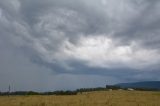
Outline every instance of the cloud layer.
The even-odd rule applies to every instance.
[[[23,89],[26,87],[23,83],[28,83],[28,89],[34,89],[39,88],[38,90],[62,89],[66,88],[68,89],[88,86],[99,86],[105,84],[107,79],[111,83],[116,83],[122,81],[126,82],[129,81],[152,80],[160,80],[157,74],[159,74],[160,51],[159,46],[160,48],[160,12],[159,14],[160,4],[159,0],[150,1],[150,0],[104,0],[72,0],[68,1],[62,0],[12,0],[13,1],[7,0],[3,1],[0,1],[0,50],[3,52],[0,52],[0,75],[11,78],[7,79],[2,77],[0,83],[3,87],[0,89],[4,90],[6,86],[14,80],[14,83],[19,90]],[[80,82],[85,79],[85,80],[82,86],[76,83]],[[64,80],[70,82],[70,85],[64,84]],[[25,78],[17,78],[18,75],[26,76]],[[26,78],[31,76],[33,83]],[[23,80],[18,83],[17,80]],[[26,75],[22,74],[26,72]],[[93,80],[96,83],[92,83]],[[74,85],[74,87],[70,86]]]

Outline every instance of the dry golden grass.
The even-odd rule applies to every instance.
[[[100,91],[98,92],[91,92],[85,93],[69,96],[9,96],[11,97],[4,96],[0,96],[0,106],[160,106],[160,92],[151,92],[133,91]]]

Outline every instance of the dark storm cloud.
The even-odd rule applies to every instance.
[[[68,0],[70,1],[62,0],[8,0],[0,0],[0,50],[4,52],[0,52],[1,64],[0,71],[1,75],[5,73],[6,76],[11,76],[9,71],[5,72],[5,70],[9,70],[13,69],[15,75],[12,79],[19,80],[19,78],[15,78],[16,73],[21,73],[20,70],[24,70],[28,76],[33,72],[33,76],[37,74],[37,78],[34,83],[38,83],[42,81],[41,77],[44,73],[44,83],[48,82],[48,87],[44,88],[43,90],[52,88],[49,79],[56,80],[56,81],[62,77],[70,81],[69,75],[74,80],[76,75],[79,81],[88,76],[90,81],[95,78],[105,79],[105,76],[115,83],[119,81],[154,80],[160,80],[156,73],[159,73],[160,51],[159,46],[160,48],[160,15],[159,11],[160,7],[160,1],[158,0],[104,0]],[[13,52],[18,55],[15,56],[7,52]],[[1,78],[1,85],[4,82],[5,78]],[[25,78],[20,84],[28,78],[26,76]],[[62,87],[54,82],[54,85]],[[9,63],[5,62],[5,60],[11,61]],[[17,62],[21,64],[11,64]],[[75,84],[75,88],[80,86]],[[27,83],[31,86],[29,80]],[[19,57],[19,61],[15,59]],[[23,86],[18,88],[23,89]],[[17,66],[18,68],[12,68]],[[8,83],[11,81],[5,81]],[[43,67],[41,70],[40,66]],[[78,81],[73,83],[80,82]],[[88,84],[84,84],[84,86]]]
[[[123,29],[123,30],[116,33],[115,36],[116,37],[120,36],[124,42],[128,41],[129,42],[133,40],[135,40],[143,46],[147,47],[147,48],[149,47],[150,49],[155,48],[155,49],[159,48],[160,36],[159,38],[160,21],[159,19],[160,15],[158,11],[160,4],[160,2],[157,0],[152,1],[146,0],[147,1],[143,1],[141,5],[141,3],[137,5],[137,3],[135,3],[135,6],[139,14],[130,21],[127,27],[128,28]]]
[[[87,3],[84,1],[78,1],[72,0],[65,2],[67,1],[61,0],[57,1],[53,0],[42,1],[42,0],[33,1],[29,0],[25,0],[21,1],[21,9],[20,11],[25,21],[30,27],[34,29],[34,25],[35,26],[40,22],[44,20],[39,19],[39,17],[48,16],[50,16],[52,20],[47,19],[46,19],[43,26],[39,26],[43,29],[42,30],[38,30],[38,32],[34,30],[31,30],[33,36],[37,37],[41,37],[46,35],[46,31],[44,27],[45,27],[45,23],[46,22],[47,25],[50,20],[52,25],[53,24],[56,24],[54,25],[53,25],[52,30],[55,30],[59,32],[64,32],[65,36],[67,36],[71,42],[76,43],[76,41],[80,34],[88,35],[90,34],[94,35],[97,33],[105,33],[103,32],[107,30],[107,23],[109,22],[103,12],[104,10],[101,8],[100,7],[96,8],[94,6],[95,3],[93,1],[93,5],[92,3],[85,4]],[[59,38],[55,40],[54,40],[56,47],[54,48],[57,48],[57,43],[64,39],[63,38]],[[59,20],[58,19],[63,21],[61,22],[57,22]],[[52,23],[54,20],[55,22],[53,23]],[[47,20],[48,20],[48,22],[46,21]]]

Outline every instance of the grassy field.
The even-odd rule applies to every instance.
[[[11,97],[5,96],[0,96],[0,106],[160,106],[160,92],[155,92],[129,91],[101,91],[97,92],[91,92],[68,96],[9,96]]]

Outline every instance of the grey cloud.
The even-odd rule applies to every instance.
[[[158,35],[159,35],[159,28],[160,28],[159,24],[159,19],[160,15],[158,11],[159,9],[160,2],[157,0],[153,1],[149,1],[149,0],[147,1],[143,1],[143,4],[137,5],[135,6],[137,7],[143,7],[143,8],[137,11],[141,13],[140,14],[134,18],[133,18],[129,24],[126,29],[124,29],[116,34],[115,33],[115,37],[122,36],[122,41],[126,41],[125,42],[129,41],[129,42],[133,40],[137,41],[137,43],[141,43],[139,44],[145,47],[153,48],[157,49],[154,47],[159,47],[159,39],[160,39]],[[138,9],[140,8],[136,8]],[[145,4],[147,5],[144,5]]]
[[[132,43],[135,42],[136,46],[133,51],[145,50],[149,52],[147,56],[152,56],[148,59],[155,59],[155,56],[160,59],[159,52],[160,42],[159,31],[160,25],[159,21],[160,17],[159,11],[160,1],[158,0],[119,0],[121,1],[113,0],[103,0],[103,2],[99,0],[91,1],[93,0],[72,0],[68,1],[64,0],[15,0],[11,1],[7,0],[4,1],[0,0],[0,49],[5,52],[0,54],[0,57],[4,57],[0,62],[4,68],[0,68],[0,72],[4,73],[6,69],[10,70],[13,68],[6,68],[9,67],[19,67],[14,69],[14,73],[21,73],[20,70],[24,70],[28,76],[33,70],[35,76],[37,71],[40,70],[40,72],[35,80],[35,84],[40,82],[36,80],[42,81],[38,76],[44,76],[41,74],[47,73],[44,77],[46,82],[48,76],[50,79],[54,79],[49,74],[61,76],[61,75],[65,74],[66,79],[71,80],[66,76],[70,76],[75,79],[74,75],[75,76],[84,77],[88,76],[92,76],[91,80],[97,75],[102,77],[106,77],[111,76],[110,80],[115,80],[115,83],[119,78],[121,81],[150,80],[159,80],[157,75],[159,67],[158,58],[155,63],[151,61],[147,68],[140,69],[133,69],[127,66],[128,64],[132,67],[132,64],[127,63],[126,68],[124,63],[117,60],[118,62],[114,64],[111,62],[104,63],[116,68],[109,68],[98,66],[90,66],[88,61],[78,58],[72,57],[75,55],[70,55],[66,53],[63,49],[74,52],[75,48],[83,50],[83,46],[80,41],[82,37],[86,38],[87,37],[104,36],[111,39],[114,42],[111,48],[106,50],[112,51],[114,46],[121,47],[128,47],[132,46]],[[5,63],[4,61],[8,59],[11,63],[15,60],[25,67],[22,67],[17,64],[13,66]],[[16,56],[21,60],[17,60],[12,54],[6,54],[9,52],[15,52],[15,53],[23,56]],[[142,55],[134,53],[131,55],[136,55],[134,58],[136,62]],[[69,42],[74,48],[65,46],[66,42]],[[39,68],[39,66],[43,66],[43,69]],[[48,84],[48,86],[52,88],[52,85]],[[123,52],[129,52],[125,49]],[[29,60],[23,62],[26,58]],[[6,76],[10,76],[10,74],[6,74]],[[82,79],[80,77],[77,82]],[[55,78],[60,79],[60,76]],[[46,72],[42,70],[49,70]],[[53,83],[57,86],[56,82]],[[78,54],[80,58],[82,56]],[[32,70],[27,72],[26,70]],[[15,75],[13,78],[17,76]],[[0,82],[3,86],[2,82]],[[32,66],[29,68],[27,67]]]

